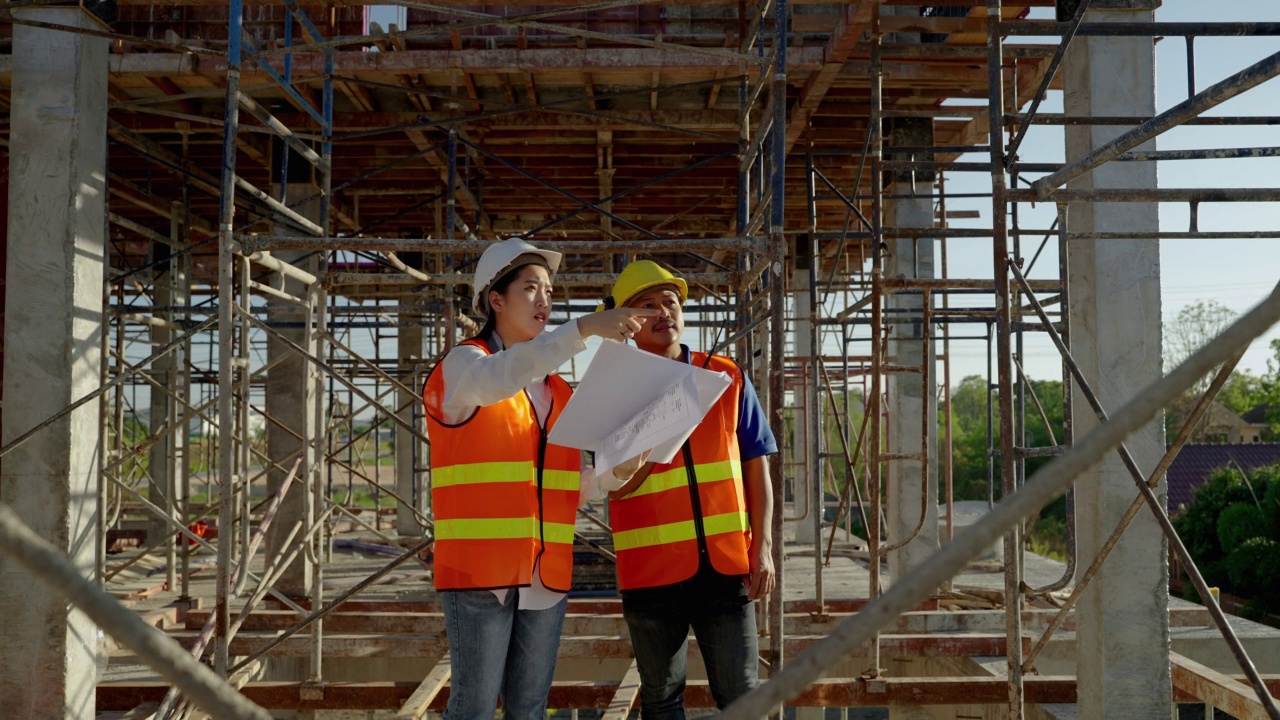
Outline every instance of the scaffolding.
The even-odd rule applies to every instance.
[[[763,717],[781,706],[1002,705],[1008,718],[1025,718],[1027,704],[1075,701],[1075,678],[1037,675],[1037,661],[1126,528],[1146,505],[1202,598],[1211,595],[1153,490],[1249,344],[1280,318],[1280,288],[1215,341],[1120,408],[1104,408],[1072,356],[1067,248],[1078,240],[1280,238],[1280,229],[1201,230],[1200,204],[1280,202],[1280,189],[1066,188],[1104,163],[1278,157],[1276,147],[1138,150],[1156,135],[1183,125],[1273,125],[1277,119],[1204,114],[1280,73],[1280,53],[1198,90],[1193,51],[1196,38],[1280,35],[1280,23],[1122,23],[1089,21],[1090,0],[1059,4],[1056,20],[1028,17],[1048,1],[749,3],[660,7],[623,0],[568,6],[430,4],[402,0],[407,25],[382,31],[357,7],[227,1],[157,18],[157,7],[123,2],[104,36],[114,47],[109,163],[111,247],[100,389],[1,448],[0,458],[83,403],[103,397],[99,576],[103,586],[149,555],[163,555],[166,580],[152,589],[185,604],[183,644],[248,698],[268,710],[389,709],[417,718],[447,697],[448,660],[438,660],[421,683],[332,682],[325,658],[445,656],[438,603],[362,599],[360,594],[431,551],[430,479],[418,392],[427,371],[474,328],[462,290],[474,261],[492,239],[516,234],[564,254],[557,321],[592,309],[626,261],[652,257],[685,276],[692,290],[687,314],[702,346],[735,356],[758,387],[783,451],[770,458],[774,497],[794,499],[772,518],[779,589],[767,604],[766,684],[725,711],[729,717]],[[1100,117],[1041,112],[1075,38],[1117,36],[1186,39],[1188,100],[1152,117]],[[1139,493],[1099,556],[1079,559],[1073,542],[1060,580],[1031,588],[1022,573],[1022,522],[1071,486],[1079,472],[1113,450],[1120,453]],[[950,353],[958,343],[979,343],[988,353],[990,496],[1003,498],[977,526],[956,533],[951,508]],[[1180,619],[1219,630],[1248,685],[1175,655],[1175,696],[1243,716],[1279,718],[1277,681],[1260,673],[1218,605]],[[630,660],[617,601],[572,599],[560,658]],[[1002,612],[960,623],[938,601],[969,560],[998,538],[1003,540]],[[1028,443],[1027,416],[1045,412],[1024,371],[1026,342],[1035,335],[1061,353],[1066,428],[1045,447]],[[235,703],[195,670],[162,684],[102,683],[98,706],[126,709],[154,700],[165,718],[188,702],[226,710]],[[1073,231],[1071,218],[1094,203],[1188,203],[1187,231]],[[1121,442],[1207,373],[1215,378],[1156,468],[1144,472]],[[323,583],[340,525],[377,535],[395,554],[361,581],[336,594]],[[637,700],[635,662],[623,675],[593,684],[556,683],[549,706],[625,717]],[[1022,161],[1037,128],[1126,127],[1115,139],[1070,162]],[[824,583],[839,531],[864,527],[868,597],[828,599]],[[882,658],[1003,656],[1004,676],[896,677]],[[813,537],[813,594],[805,601],[783,601],[784,533],[791,522]],[[946,522],[940,550],[885,588],[880,564],[939,529],[934,483],[942,483]],[[978,239],[992,247],[990,277],[950,277],[947,259]],[[216,554],[212,611],[192,600],[193,546]],[[921,388],[918,439],[893,424],[886,408],[911,388]],[[107,544],[145,517],[148,544],[124,563],[107,562]],[[260,682],[265,660],[304,658],[305,680]],[[849,677],[821,677],[859,648],[866,662]],[[1029,609],[1028,599],[1071,589],[1055,612]],[[1101,429],[1078,438],[1071,412],[1094,412]],[[580,548],[611,559],[609,543],[579,531]],[[94,618],[127,645],[126,621],[106,614]],[[1049,227],[1026,226],[1038,203],[1056,210]],[[691,685],[688,704],[714,706],[705,685]],[[950,222],[982,204],[984,227]],[[57,30],[6,11],[5,23]],[[5,531],[7,553],[34,540]],[[1056,458],[1031,478],[1027,459]],[[1057,266],[1036,265],[1047,247]],[[974,174],[991,184],[968,191]]]

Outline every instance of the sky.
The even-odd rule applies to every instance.
[[[1162,240],[1160,250],[1162,314],[1166,324],[1190,303],[1214,300],[1241,314],[1265,297],[1280,279],[1280,240],[1235,240]],[[1162,161],[1158,169],[1160,187],[1277,187],[1280,159]],[[1196,80],[1199,91],[1280,50],[1280,38],[1197,38],[1195,42]],[[1166,0],[1157,13],[1157,21],[1280,21],[1280,4],[1274,0],[1216,0],[1210,13],[1201,0]],[[1158,149],[1279,146],[1276,127],[1208,127],[1178,127],[1157,138]],[[1280,207],[1273,203],[1226,203],[1202,205],[1198,214],[1200,230],[1280,229]],[[1166,110],[1187,98],[1186,45],[1180,37],[1157,42],[1157,111]],[[1280,115],[1280,81],[1270,81],[1212,110],[1209,115]],[[949,248],[951,277],[991,277],[990,243],[977,240],[964,250],[954,240]],[[1021,154],[1024,161],[1061,162],[1063,158],[1062,131],[1039,125],[1028,136]],[[1025,366],[1031,378],[1060,379],[1058,355],[1046,338],[1029,335]],[[953,348],[952,378],[987,372],[985,343],[968,343]],[[1274,328],[1252,345],[1238,367],[1259,374],[1266,372],[1270,340],[1280,338],[1280,329]],[[1184,204],[1161,204],[1160,220],[1163,231],[1188,230],[1188,207]],[[1051,205],[1036,213],[1023,206],[1022,226],[1048,228],[1054,219]],[[990,227],[989,201],[956,202],[950,208],[980,210],[982,219],[954,224]],[[1050,91],[1041,112],[1062,112],[1061,91]],[[1056,251],[1050,246],[1037,264],[1048,272],[1057,266]],[[949,176],[948,191],[957,191],[967,183],[965,177]]]

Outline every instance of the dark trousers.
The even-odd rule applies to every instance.
[[[741,578],[723,576],[704,566],[691,580],[662,587],[622,592],[623,614],[628,626],[642,683],[640,696],[642,720],[684,720],[683,695],[686,686],[688,633],[692,628],[702,654],[711,691],[718,708],[722,709],[758,685],[758,641],[754,608]]]

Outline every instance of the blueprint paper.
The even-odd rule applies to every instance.
[[[595,452],[595,473],[600,475],[646,450],[653,450],[649,460],[656,462],[669,462],[730,383],[728,374],[703,369],[645,352],[616,341],[606,340],[596,354],[549,436],[549,441],[563,446],[583,449]]]

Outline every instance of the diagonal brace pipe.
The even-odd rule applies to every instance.
[[[1038,198],[1047,198],[1059,187],[1153,138],[1275,77],[1280,74],[1280,51],[1240,72],[1227,78],[1185,101],[1137,126],[1098,148],[1074,163],[1033,183],[1032,190]]]
[[[1092,466],[1205,375],[1280,321],[1280,285],[1268,297],[1225,330],[1216,342],[1202,348],[1167,375],[1141,391],[1109,420],[1092,432],[1077,445],[1045,466],[1017,491],[1005,497],[980,522],[961,533],[919,567],[889,587],[887,591],[867,604],[859,613],[840,622],[829,636],[810,647],[764,684],[734,702],[721,716],[723,720],[751,720],[762,717],[818,679],[826,670],[875,636],[880,629],[927,597],[932,590],[963,569],[967,563],[989,545],[1069,488],[1080,474]]]
[[[1202,598],[1211,597],[1208,586],[1173,525],[1165,509],[1127,447],[1121,442],[1116,448],[1124,465],[1134,480],[1143,499],[1150,508],[1175,554],[1186,568],[1194,585]],[[1206,607],[1241,668],[1273,720],[1280,720],[1280,711],[1265,684],[1218,603],[1208,602]],[[1108,422],[1108,415],[1070,353],[1053,327],[1039,302],[1029,291],[1029,283],[1014,263],[1008,264],[1019,284],[1028,292],[1028,298],[1045,323],[1046,330],[1058,349],[1078,386],[1101,422]],[[1244,351],[1244,347],[1232,347],[1233,353],[1224,360],[1233,364]],[[1280,284],[1271,296],[1280,298]],[[1159,475],[1153,473],[1153,480],[1158,481]]]

